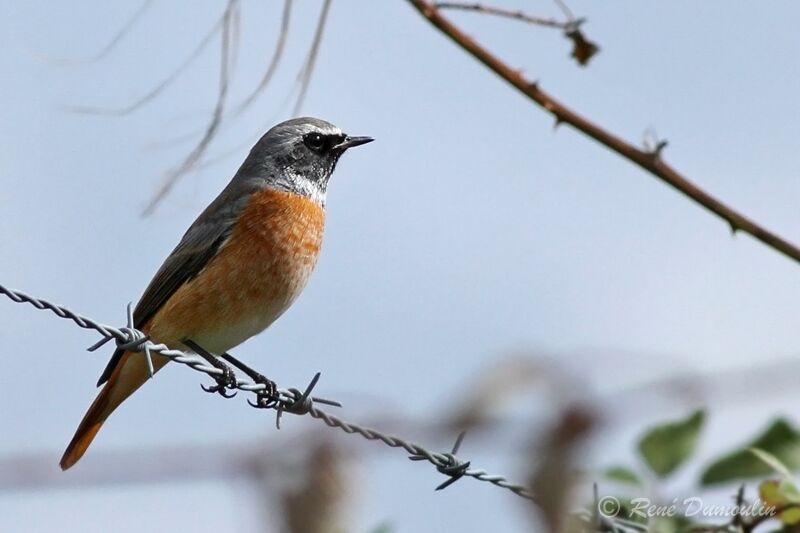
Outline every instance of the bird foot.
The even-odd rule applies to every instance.
[[[273,408],[280,400],[276,383],[227,353],[223,353],[220,357],[246,374],[254,383],[264,385],[264,389],[255,392],[256,398],[256,402],[247,401],[251,406],[259,408]]]
[[[216,383],[210,386],[201,385],[202,390],[209,393],[217,393],[226,398],[233,398],[236,394],[237,379],[233,370],[229,366],[222,362],[215,356],[190,339],[187,338],[181,341],[199,356],[215,368],[221,370],[221,374],[208,374],[214,379]]]
[[[202,390],[209,393],[217,393],[226,398],[233,398],[237,393],[235,389],[237,383],[237,379],[232,369],[228,366],[220,363],[220,366],[214,365],[216,368],[220,368],[222,371],[222,375],[212,376],[216,383],[210,386],[201,385]]]

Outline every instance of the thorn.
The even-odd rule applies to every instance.
[[[654,150],[654,155],[658,158],[660,158],[662,153],[664,149],[668,145],[668,141],[666,140],[662,140],[657,143],[657,144]]]
[[[553,129],[555,130],[564,123],[564,120],[559,117],[556,114]]]
[[[668,146],[668,141],[665,139],[660,139],[656,132],[653,128],[649,127],[644,131],[642,143],[643,147],[643,151],[652,158],[656,160],[660,158],[663,151]]]
[[[567,34],[578,31],[583,24],[588,20],[584,17],[580,17],[567,23],[563,31]]]

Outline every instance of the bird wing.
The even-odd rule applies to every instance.
[[[230,235],[237,219],[249,196],[249,191],[228,186],[208,207],[189,228],[179,243],[164,262],[148,286],[133,313],[134,327],[141,329],[163,306],[180,287],[198,275],[213,258]],[[98,380],[97,387],[106,382],[122,357],[124,350],[117,349]]]

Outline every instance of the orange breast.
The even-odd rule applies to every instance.
[[[185,337],[191,338],[212,352],[218,353],[228,350],[264,329],[287,309],[304,287],[315,265],[321,245],[324,226],[324,211],[321,206],[302,196],[268,188],[254,195],[241,215],[228,240],[198,276],[180,288],[154,317],[150,333],[155,340],[171,344]]]

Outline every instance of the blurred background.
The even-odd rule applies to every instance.
[[[337,414],[448,452],[467,415],[479,418],[458,453],[475,466],[525,484],[534,476],[572,405],[590,405],[593,431],[573,460],[586,476],[615,462],[637,464],[634,441],[646,426],[708,406],[703,439],[685,472],[664,482],[661,494],[691,493],[697,470],[721,452],[750,438],[777,415],[796,421],[798,265],[727,225],[628,162],[568,127],[553,128],[553,120],[441,35],[405,2],[333,1],[301,114],[325,118],[351,134],[374,136],[376,142],[343,158],[330,186],[325,246],[314,277],[296,304],[266,332],[233,352],[283,386],[303,387],[317,370],[323,374],[316,393],[344,403]],[[100,2],[4,2],[0,8],[3,141],[0,145],[0,283],[62,304],[105,323],[124,325],[126,303],[134,302],[187,227],[228,181],[256,139],[272,125],[293,115],[302,68],[317,25],[321,2],[293,1],[290,30],[276,75],[251,107],[237,116],[231,111],[260,84],[281,27],[283,2],[242,0],[236,61],[231,66],[229,110],[207,150],[148,217],[141,216],[155,192],[201,140],[217,100],[220,52],[218,33],[171,85],[136,112],[115,115],[78,112],[73,107],[124,109],[173,73],[218,23],[225,2]],[[227,531],[526,531],[543,524],[528,502],[492,485],[464,479],[440,493],[432,491],[444,478],[429,465],[408,462],[402,453],[337,432],[308,417],[286,416],[277,432],[273,414],[200,392],[203,376],[178,367],[164,371],[112,417],[81,464],[61,474],[57,460],[96,391],[94,385],[112,350],[85,351],[98,337],[48,313],[1,301],[0,531],[134,532],[177,528],[197,533]],[[569,57],[571,44],[559,31],[471,13],[446,13],[467,32],[573,108],[637,145],[648,129],[669,140],[665,158],[701,186],[791,241],[800,242],[800,179],[797,166],[800,4],[786,0],[763,6],[718,1],[596,2],[574,0],[569,4],[601,51],[584,69]],[[495,4],[547,17],[564,18],[557,4],[545,0]],[[322,530],[301,520],[326,516]],[[105,49],[134,16],[124,38]]]

